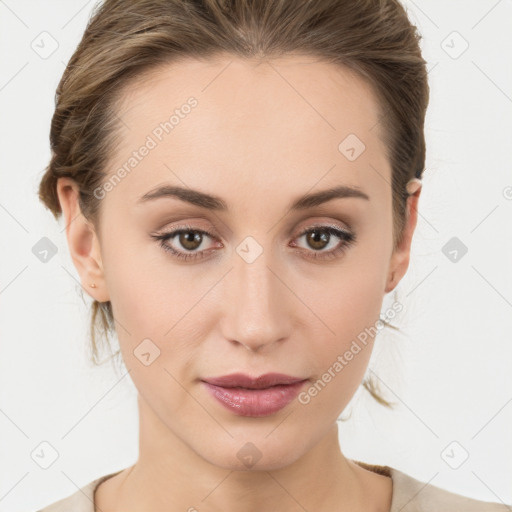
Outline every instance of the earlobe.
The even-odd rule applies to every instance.
[[[414,178],[407,183],[407,191],[409,195],[407,199],[406,212],[406,221],[400,245],[395,250],[392,255],[389,268],[389,275],[384,292],[388,293],[394,289],[403,277],[408,269],[410,258],[410,250],[414,231],[417,223],[418,203],[422,185],[420,179]]]
[[[70,255],[79,274],[82,286],[92,298],[100,302],[105,302],[109,300],[109,296],[104,277],[99,242],[94,225],[82,214],[79,203],[79,185],[69,177],[58,178],[57,191],[65,223],[65,227]]]

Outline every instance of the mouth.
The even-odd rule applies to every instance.
[[[294,384],[306,380],[305,378],[299,377],[295,377],[280,373],[269,373],[254,377],[241,373],[236,373],[219,377],[214,377],[203,379],[203,381],[213,385],[228,388],[257,389],[263,389],[277,386]]]
[[[253,377],[239,373],[218,377],[208,378],[201,381],[212,397],[228,410],[240,416],[255,417],[267,416],[275,413],[287,406],[297,395],[308,379],[281,374],[274,373]]]

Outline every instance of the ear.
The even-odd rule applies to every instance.
[[[93,224],[85,218],[81,211],[79,203],[79,186],[73,179],[62,177],[57,180],[57,192],[65,223],[66,234],[71,257],[81,279],[82,288],[92,297],[99,302],[105,302],[110,300],[104,276],[99,241]],[[90,286],[95,283],[95,287]]]
[[[397,285],[405,274],[409,266],[410,254],[410,249],[413,235],[417,222],[418,202],[422,187],[421,181],[415,178],[407,183],[407,190],[409,194],[406,206],[406,222],[404,228],[403,236],[401,242],[392,254],[390,262],[389,274],[385,289],[385,293],[392,291]]]

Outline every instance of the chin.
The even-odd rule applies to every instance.
[[[215,447],[209,446],[207,450],[202,452],[198,451],[197,453],[210,463],[221,468],[234,471],[271,471],[281,469],[295,462],[302,455],[300,450],[305,449],[300,442],[294,442],[289,436],[287,444],[277,436],[271,441],[269,438],[265,439],[265,434],[256,438],[252,441],[246,435],[243,441],[232,439],[227,443],[222,443]]]

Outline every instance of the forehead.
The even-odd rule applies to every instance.
[[[380,107],[369,85],[350,70],[306,56],[293,56],[265,61],[247,60],[225,55],[205,60],[185,59],[167,64],[142,76],[124,91],[117,113],[120,118],[120,142],[113,153],[107,174],[112,175],[123,165],[130,173],[116,189],[115,194],[121,194],[132,203],[156,184],[170,182],[210,191],[219,195],[230,186],[248,187],[256,193],[259,187],[289,189],[291,195],[302,193],[325,177],[325,185],[345,184],[363,188],[365,183],[378,187],[375,169],[386,179],[388,172],[384,146],[380,137]],[[127,166],[128,160],[143,146],[148,147],[143,157]]]

